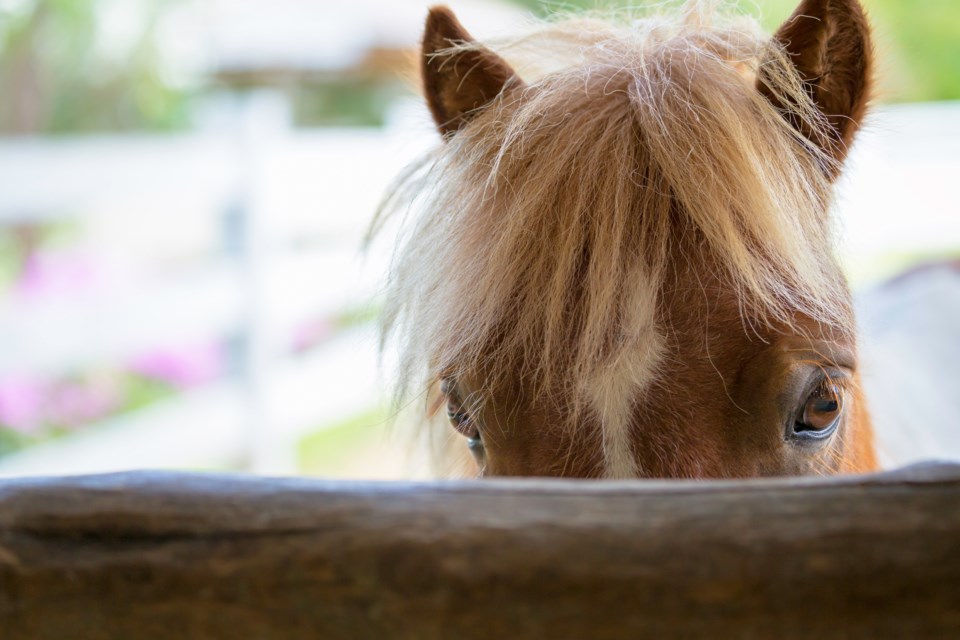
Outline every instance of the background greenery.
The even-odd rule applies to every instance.
[[[101,47],[104,10],[111,2],[102,0],[20,0],[0,3],[0,132],[13,134],[62,133],[95,130],[167,129],[185,126],[188,120],[187,106],[188,92],[178,87],[164,74],[163,55],[156,43],[155,32],[157,21],[163,12],[171,9],[179,0],[144,0],[138,6],[140,34],[123,47],[107,50]]]
[[[25,134],[119,130],[168,130],[189,126],[193,100],[215,86],[213,79],[187,84],[169,74],[156,38],[158,19],[185,0],[139,0],[140,34],[125,48],[106,52],[99,45],[103,14],[121,0],[0,0],[0,128],[0,133]],[[862,0],[873,20],[880,57],[880,100],[898,102],[960,99],[960,0]],[[390,101],[404,89],[389,73],[378,78],[347,73],[323,83],[293,89],[298,120],[305,125],[379,125]],[[665,4],[640,0],[512,0],[538,14],[581,8],[608,8]],[[736,0],[743,10],[760,16],[771,31],[788,16],[799,0]]]
[[[960,0],[861,0],[873,24],[879,59],[880,99],[885,102],[916,102],[960,99]],[[605,0],[513,0],[540,15],[546,15],[559,10],[598,9],[664,4],[659,2]],[[788,17],[799,4],[799,0],[736,0],[740,10],[759,17],[766,28],[772,31]],[[674,0],[666,4],[679,4],[679,0]]]

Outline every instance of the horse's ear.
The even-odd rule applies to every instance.
[[[460,49],[449,53],[445,51],[456,45],[475,42],[472,37],[459,22],[451,10],[443,5],[431,9],[427,18],[421,54],[421,71],[426,101],[441,134],[447,135],[457,131],[481,109],[495,99],[505,88],[521,86],[522,82],[508,64],[493,52],[481,47]]]
[[[839,163],[843,161],[866,112],[869,101],[872,77],[873,57],[869,25],[859,0],[802,0],[800,5],[789,19],[779,28],[774,37],[792,61],[806,85],[809,94],[830,125],[826,134],[809,131],[801,131]],[[761,79],[758,86],[778,107],[785,107],[771,93]]]

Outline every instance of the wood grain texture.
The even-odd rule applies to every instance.
[[[960,637],[960,466],[929,465],[881,475],[814,480],[761,480],[737,482],[580,482],[539,480],[430,484],[365,484],[160,473],[0,481],[0,638],[19,639],[455,638],[810,637]]]

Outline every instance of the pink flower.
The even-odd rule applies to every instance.
[[[224,366],[222,352],[218,344],[202,344],[154,351],[143,355],[132,362],[130,366],[131,370],[144,376],[162,381],[181,389],[195,387],[221,376]]]
[[[122,405],[123,400],[121,391],[115,381],[105,378],[90,383],[78,384],[73,383],[63,384],[53,389],[49,396],[46,417],[49,423],[62,426],[73,427],[105,417]]]
[[[292,340],[292,349],[294,353],[302,353],[311,349],[329,338],[335,333],[336,327],[333,321],[326,318],[321,318],[303,324],[297,328]]]
[[[27,256],[21,275],[15,285],[15,293],[30,298],[53,296],[90,288],[97,285],[98,281],[97,269],[93,263],[78,255],[52,255],[37,252]]]
[[[19,380],[10,380],[0,381],[0,424],[22,433],[33,433],[42,426],[43,419],[45,388],[41,382],[23,379]]]

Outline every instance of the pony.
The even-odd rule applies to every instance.
[[[873,56],[868,22],[858,0],[805,0],[771,38],[752,20],[691,0],[671,14],[614,23],[584,16],[540,24],[520,38],[479,44],[445,6],[430,9],[419,60],[425,99],[443,141],[437,149],[405,172],[385,197],[371,233],[398,217],[399,237],[385,290],[381,340],[399,349],[398,399],[425,395],[427,414],[445,416],[457,447],[473,459],[472,472],[481,476],[558,476],[588,478],[714,478],[866,472],[877,467],[870,421],[860,387],[855,322],[849,289],[835,257],[830,211],[835,183],[870,101]]]

